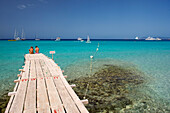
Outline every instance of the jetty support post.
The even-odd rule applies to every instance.
[[[86,100],[81,100],[81,101],[84,105],[87,104],[88,104],[88,99],[84,99]]]

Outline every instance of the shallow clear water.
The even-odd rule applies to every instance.
[[[94,55],[94,62],[95,68],[100,68],[101,64],[105,64],[132,65],[139,69],[141,71],[148,77],[147,86],[145,89],[149,94],[155,96],[155,98],[166,100],[170,103],[170,69],[169,71],[170,65],[170,41],[150,41],[152,42],[144,41],[94,41],[90,44],[73,41],[62,41],[58,42],[52,41],[16,41],[12,42],[6,41],[0,41],[0,46],[1,50],[0,55],[0,94],[2,94],[6,91],[14,87],[13,80],[17,78],[17,74],[19,73],[18,69],[20,69],[24,62],[24,54],[28,53],[28,49],[32,46],[34,47],[37,46],[40,48],[40,52],[50,57],[49,51],[56,51],[54,58],[55,62],[59,64],[66,72],[66,74],[70,74],[67,76],[71,79],[82,76],[86,76],[89,71],[90,55]],[[100,48],[99,46],[99,51],[95,54],[99,42]]]

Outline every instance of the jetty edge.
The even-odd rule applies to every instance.
[[[76,87],[74,86],[76,85],[69,85],[69,84],[63,75],[61,68],[51,59],[50,59],[46,56],[45,55],[40,53],[41,54],[26,54],[25,57],[25,65],[23,69],[18,69],[22,73],[18,74],[18,79],[13,81],[16,83],[13,92],[9,92],[8,95],[11,96],[5,111],[5,113],[57,113],[89,113],[85,106],[83,105],[88,103],[88,100],[80,100],[72,88],[72,86]]]

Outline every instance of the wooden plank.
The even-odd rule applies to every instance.
[[[29,61],[30,57],[29,54],[26,54],[25,57],[25,61]]]
[[[26,81],[20,82],[19,81],[19,85],[17,91],[17,92],[13,101],[12,105],[10,109],[10,113],[22,113],[23,109],[23,108],[25,97],[27,86],[27,80]],[[23,79],[28,79],[29,75],[29,71],[30,61],[26,61],[25,67],[23,68],[25,68],[25,72],[23,72],[22,76],[22,80]]]
[[[10,99],[6,108],[5,113],[8,113],[12,104],[13,100],[15,95],[12,95],[10,98]],[[16,83],[15,87],[14,88],[13,92],[16,92],[18,87],[19,83]],[[17,79],[20,80],[22,78],[20,77]]]
[[[79,111],[74,102],[70,96],[68,92],[65,87],[60,78],[60,77],[59,75],[58,79],[54,79],[55,84],[58,91],[63,102],[64,107],[66,110],[66,112],[71,113],[79,113]],[[52,76],[54,76],[58,74],[54,67],[50,66],[48,61],[46,61],[46,65],[47,65],[49,70],[50,70]]]
[[[88,113],[88,111],[83,104],[77,95],[74,91],[70,86],[67,81],[66,81],[60,68],[55,68],[59,74],[61,79],[63,83],[66,87],[66,88],[75,102],[77,106],[82,113]],[[49,61],[53,67],[59,66],[54,62],[55,61],[50,60]]]
[[[43,73],[41,68],[40,65],[38,58],[36,61],[36,66],[37,76],[41,78],[42,79],[37,79],[37,108],[38,112],[42,113],[40,112],[46,113],[50,113],[50,108],[48,99],[47,94],[46,88],[45,81],[43,77]]]
[[[26,97],[24,109],[24,113],[36,113],[36,79],[33,78],[36,78],[35,62],[34,60],[31,60],[30,75],[28,85]]]
[[[65,81],[63,76],[61,76],[62,81],[63,83],[66,87],[66,88],[70,94],[77,106],[82,113],[89,113],[87,109],[86,109],[84,105],[74,91],[71,87],[66,80]]]
[[[6,112],[6,113],[10,112],[11,113],[22,113],[20,112],[29,113],[36,113],[37,111],[41,113],[62,113],[66,112],[71,113],[77,113],[81,112],[84,113],[88,113],[87,109],[85,107],[81,101],[70,86],[64,77],[60,68],[60,67],[51,60],[46,56],[43,54],[29,54],[25,55],[25,60],[26,58],[24,69],[22,69],[26,71],[18,78],[21,78],[21,81],[16,84],[18,87],[14,88],[14,92],[15,90],[17,92],[15,96],[14,95],[10,96],[14,98],[10,98],[10,102],[7,107]],[[30,77],[29,74],[29,68],[30,70]],[[37,93],[36,90],[36,84],[37,86]],[[36,97],[37,94],[37,99]]]
[[[58,93],[54,83],[53,79],[58,79],[53,77],[52,77],[46,65],[43,64],[45,63],[42,59],[40,63],[43,70],[43,73],[45,77],[45,79],[47,86],[49,98],[51,109],[52,112],[55,113],[55,111],[61,113],[65,113],[63,106]]]
[[[49,64],[53,67],[58,67],[54,69],[58,70],[57,71],[57,72],[63,81],[63,82],[65,85],[68,91],[75,102],[77,106],[82,113],[88,113],[88,111],[83,104],[74,91],[70,86],[64,77],[62,72],[60,68],[53,60],[49,59],[44,55],[43,57],[45,57],[49,60],[46,61],[50,62],[48,61],[52,62]]]
[[[15,95],[12,95],[10,98],[10,99],[6,108],[5,113],[8,113],[10,109],[14,99]],[[13,92],[16,92],[18,88],[19,84],[20,83],[16,83],[16,84],[14,88]],[[24,55],[26,61],[27,58],[28,60],[28,55]],[[21,78],[21,77],[22,76],[18,77],[18,80],[22,79]],[[19,74],[22,75],[22,72]],[[26,69],[25,66],[24,69]]]

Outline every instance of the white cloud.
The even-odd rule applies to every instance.
[[[46,0],[37,0],[40,2],[44,3],[48,3],[48,1]]]
[[[27,4],[28,7],[30,7],[34,6],[34,4]]]
[[[32,3],[28,3],[26,4],[20,4],[16,7],[21,10],[22,10],[26,8],[33,7],[36,5]],[[40,3],[44,3],[45,4],[49,2],[46,0],[36,0]]]
[[[26,5],[22,4],[20,5],[18,5],[17,8],[21,10],[25,9],[26,7]]]

